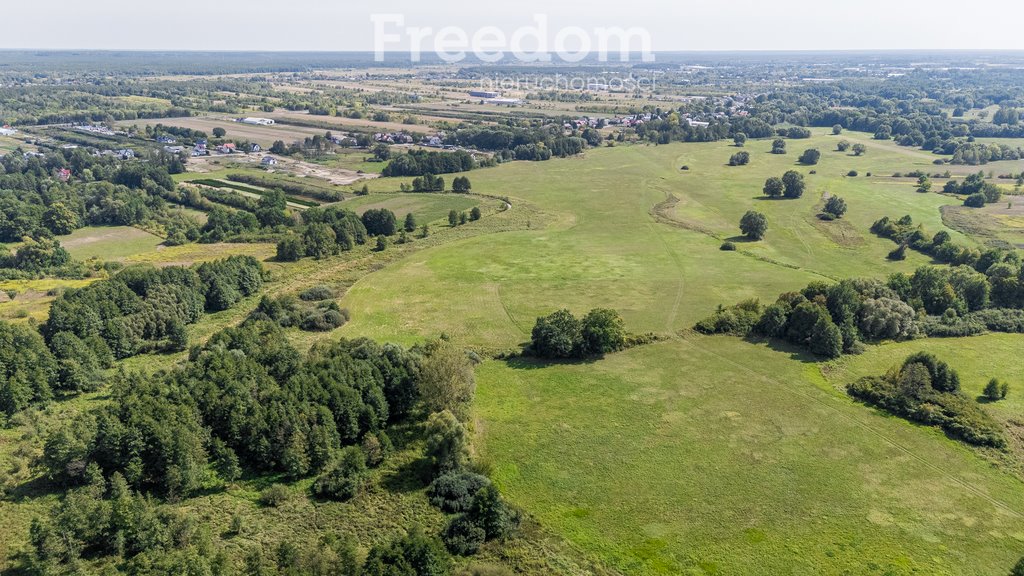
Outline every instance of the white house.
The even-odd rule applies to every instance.
[[[277,165],[278,162],[276,158],[269,156],[264,156],[261,160],[261,165],[266,166],[272,166]]]
[[[248,117],[240,120],[241,123],[257,125],[274,125],[275,121],[273,119],[254,117]]]

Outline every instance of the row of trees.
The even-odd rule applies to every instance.
[[[753,334],[786,340],[807,347],[816,354],[830,358],[859,350],[861,341],[900,340],[916,337],[922,332],[937,335],[966,335],[988,329],[1015,332],[1024,331],[1024,274],[1015,253],[996,253],[985,258],[995,258],[986,275],[966,266],[950,268],[923,266],[910,275],[900,273],[892,275],[886,283],[867,279],[844,280],[835,284],[813,283],[800,292],[783,293],[776,302],[766,307],[750,301],[727,308],[720,307],[714,314],[697,324],[697,329],[709,333]]]
[[[793,170],[789,170],[781,177],[768,177],[762,190],[764,194],[770,198],[776,198],[783,197],[793,199],[801,197],[806,189],[806,185],[803,174]]]
[[[465,151],[447,152],[430,151],[418,149],[412,149],[406,153],[393,156],[388,164],[382,171],[382,176],[387,177],[416,176],[444,174],[466,172],[480,166],[472,155]]]

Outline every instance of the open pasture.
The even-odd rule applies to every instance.
[[[482,451],[504,493],[547,527],[624,574],[841,573],[876,574],[990,574],[1009,567],[1024,550],[1024,483],[974,451],[934,431],[881,414],[850,399],[841,388],[849,378],[878,373],[913,350],[946,345],[955,364],[954,349],[1004,349],[1007,378],[1020,378],[1019,368],[1010,368],[1024,339],[1017,334],[879,346],[837,365],[820,365],[799,352],[726,337],[696,337],[686,330],[717,307],[751,297],[765,301],[814,281],[856,276],[882,277],[929,263],[929,258],[912,252],[903,263],[884,258],[894,245],[867,230],[875,218],[909,214],[931,232],[947,229],[958,243],[976,244],[978,240],[944,226],[940,209],[961,203],[955,197],[917,193],[912,181],[890,177],[928,165],[925,159],[872,146],[862,158],[833,151],[837,138],[817,130],[811,140],[788,140],[789,155],[770,155],[770,141],[749,141],[750,166],[725,166],[735,147],[727,143],[596,148],[583,157],[538,164],[514,163],[472,173],[474,191],[511,197],[512,211],[526,205],[543,213],[548,224],[465,240],[416,253],[356,282],[341,303],[357,312],[342,333],[405,342],[444,333],[486,352],[514,348],[527,339],[536,316],[564,307],[579,313],[598,306],[620,310],[630,331],[660,333],[668,340],[585,363],[556,364],[486,361],[478,371],[477,430]],[[766,200],[760,192],[765,179],[793,168],[806,175],[807,191],[799,200]],[[761,243],[738,240],[738,217],[751,208],[768,214],[769,232]],[[843,196],[850,208],[842,220],[824,223],[816,218],[824,194]],[[966,356],[964,370],[973,393],[987,369]],[[817,166],[797,166],[799,152],[814,146],[823,152]],[[1022,416],[1019,404],[1005,403],[997,416],[1004,421]],[[723,239],[737,241],[738,252],[719,251]]]
[[[159,248],[164,239],[137,228],[126,226],[91,226],[76,230],[71,234],[58,238],[62,246],[76,259],[85,260],[92,258],[98,258],[104,260],[124,260],[137,255],[155,251]]]

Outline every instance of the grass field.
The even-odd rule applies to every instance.
[[[974,451],[930,429],[885,416],[848,398],[843,386],[860,375],[877,374],[919,348],[937,352],[961,370],[966,391],[974,395],[992,374],[1011,381],[1011,399],[984,407],[1005,423],[1020,421],[1024,408],[1024,375],[1018,359],[1024,335],[998,335],[871,346],[863,355],[819,364],[796,351],[733,338],[696,336],[688,329],[717,306],[752,297],[767,301],[815,280],[910,271],[930,260],[914,252],[903,263],[885,260],[894,244],[867,231],[877,217],[911,215],[933,233],[945,228],[941,210],[961,203],[955,197],[915,193],[912,179],[891,179],[891,173],[932,168],[930,156],[873,143],[868,135],[842,135],[868,144],[868,155],[855,157],[833,151],[837,138],[820,131],[809,141],[789,141],[790,155],[770,155],[770,141],[749,141],[750,166],[731,168],[724,165],[736,148],[725,142],[592,149],[581,157],[538,163],[515,162],[471,173],[474,192],[509,198],[510,207],[495,199],[449,194],[389,194],[409,179],[371,179],[371,195],[343,201],[350,210],[387,207],[402,216],[411,209],[421,222],[443,220],[449,209],[482,205],[484,219],[454,228],[434,224],[430,237],[375,253],[369,245],[322,261],[274,262],[271,244],[190,245],[137,251],[125,263],[184,264],[246,252],[264,261],[272,277],[264,292],[288,295],[320,283],[336,289],[353,320],[328,338],[366,336],[408,345],[443,333],[481,352],[507,351],[527,339],[535,317],[565,306],[579,313],[598,306],[620,310],[630,332],[656,332],[663,340],[590,362],[558,364],[487,360],[477,368],[476,449],[502,490],[554,544],[512,544],[504,552],[528,574],[1002,574],[1024,553],[1024,482],[1012,456]],[[385,531],[414,518],[435,528],[439,518],[425,507],[419,487],[397,494],[373,493],[353,505],[318,505],[301,496],[280,509],[260,509],[252,502],[265,477],[186,502],[219,532],[236,512],[244,515],[251,534],[227,545],[274,541],[284,535],[310,538],[327,527],[357,534],[364,546]],[[33,495],[0,506],[11,532],[0,544],[3,556],[25,541],[29,518],[56,501],[52,495]],[[761,200],[763,180],[792,168],[807,174],[807,193],[799,200]],[[767,213],[770,228],[765,240],[723,253],[721,243],[738,235],[738,217],[751,208]],[[260,299],[256,294],[229,311],[205,316],[188,330],[191,344],[242,320]],[[31,426],[0,432],[0,463],[30,479],[22,447]],[[815,217],[825,193],[845,197],[850,210],[843,220],[824,223]],[[170,367],[183,355],[137,356],[124,364],[132,370]],[[53,405],[50,420],[102,399],[91,396]],[[824,152],[819,166],[797,167],[795,159],[809,146]],[[983,243],[972,228],[949,231],[959,243]],[[292,331],[288,336],[302,349],[323,336]],[[199,176],[223,179],[221,171]],[[592,563],[608,571],[579,568]]]
[[[479,371],[478,402],[485,456],[495,466],[496,480],[511,499],[572,540],[627,574],[998,574],[1015,562],[1024,546],[1024,494],[1019,480],[997,470],[961,446],[933,432],[872,412],[825,387],[817,367],[788,351],[778,351],[726,337],[695,337],[627,351],[590,364],[542,366],[524,363],[487,362]]]
[[[419,225],[433,223],[441,221],[447,226],[447,218],[450,210],[467,211],[481,203],[479,199],[471,196],[458,194],[405,193],[396,194],[373,194],[366,196],[358,196],[344,201],[341,206],[356,213],[361,214],[370,209],[378,209],[383,208],[391,210],[401,222],[409,212],[413,213]]]
[[[162,243],[164,239],[134,227],[122,226],[103,227],[91,226],[76,230],[70,235],[59,237],[60,244],[75,258],[81,260],[92,258],[99,258],[105,260],[123,260],[139,254],[155,251]]]
[[[195,116],[191,117],[168,119],[163,118],[155,119],[142,119],[118,122],[118,126],[130,126],[135,125],[143,129],[146,125],[161,124],[203,131],[212,135],[212,130],[217,127],[224,128],[228,139],[247,140],[258,143],[267,150],[277,139],[289,143],[318,134],[322,136],[325,131],[321,129],[279,124],[268,126],[244,124],[235,121],[231,118],[220,116]]]
[[[933,233],[944,229],[940,208],[961,203],[957,198],[916,192],[913,180],[891,178],[892,173],[931,168],[930,158],[873,145],[867,135],[843,135],[869,144],[868,154],[860,158],[832,151],[838,138],[818,132],[810,141],[789,141],[790,155],[770,155],[768,141],[747,142],[751,166],[730,168],[724,165],[735,148],[725,143],[594,149],[583,158],[512,164],[473,173],[474,191],[510,197],[513,207],[530,206],[546,219],[524,230],[481,236],[422,251],[356,282],[341,303],[357,313],[342,333],[407,343],[443,332],[484,351],[505,350],[527,340],[535,317],[565,306],[579,313],[598,306],[620,310],[630,331],[662,333],[668,340],[590,363],[546,366],[488,361],[478,371],[477,428],[483,452],[503,490],[543,525],[625,574],[912,574],[988,574],[1004,572],[1024,551],[1024,485],[1017,475],[935,431],[887,417],[849,399],[841,387],[849,378],[881,372],[919,344],[948,347],[949,360],[970,378],[969,391],[982,385],[983,368],[977,350],[995,346],[1011,365],[1024,337],[1005,335],[882,346],[837,366],[815,364],[799,354],[729,338],[688,336],[685,330],[716,307],[753,296],[766,301],[813,280],[909,271],[930,261],[918,253],[899,263],[885,258],[893,243],[870,234],[868,227],[878,217],[911,215]],[[739,252],[720,252],[721,240],[736,236],[739,217],[750,208],[767,213],[770,230],[762,243],[741,243]],[[807,175],[807,192],[800,200],[761,200],[763,180],[792,168]],[[814,217],[825,192],[846,198],[850,210],[844,219],[826,224]],[[810,146],[824,152],[817,167],[797,167],[796,156]],[[1009,402],[992,408],[1003,421],[1022,417],[1020,404]],[[956,241],[974,245],[979,240],[949,229]],[[1006,370],[1006,379],[1020,379],[1020,368]]]

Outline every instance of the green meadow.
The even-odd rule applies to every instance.
[[[528,339],[535,317],[563,307],[581,313],[596,306],[617,309],[633,333],[654,332],[664,340],[588,363],[551,365],[490,360],[479,366],[476,428],[481,454],[505,494],[547,529],[566,538],[585,555],[625,574],[989,574],[1005,572],[1024,550],[1024,484],[1014,470],[1015,454],[986,454],[851,400],[844,385],[858,376],[881,373],[914,350],[934,350],[963,372],[967,392],[977,394],[990,373],[1024,386],[1018,355],[1024,336],[1000,335],[871,346],[865,354],[825,365],[792,350],[725,337],[698,337],[688,330],[717,306],[755,297],[765,302],[813,281],[908,272],[931,261],[916,252],[900,263],[885,259],[894,245],[867,230],[876,218],[909,215],[933,233],[945,229],[961,243],[980,244],[985,240],[944,226],[941,208],[962,203],[954,197],[916,192],[915,179],[891,177],[894,172],[935,171],[930,155],[875,143],[866,135],[833,136],[817,130],[811,140],[788,140],[789,155],[770,155],[770,140],[749,141],[750,166],[725,166],[735,147],[727,143],[599,148],[581,157],[536,164],[520,162],[471,173],[475,192],[509,197],[513,211],[530,211],[526,229],[476,236],[416,252],[356,282],[341,301],[354,315],[342,333],[407,343],[443,333],[483,352],[507,351]],[[807,192],[798,200],[766,200],[760,195],[764,179],[793,168],[806,175]],[[737,238],[739,217],[751,208],[765,213],[770,223],[765,240],[754,243]],[[842,220],[826,222],[816,219],[825,193],[844,197],[850,209]],[[1004,423],[1021,417],[1022,402],[1014,399],[988,408]],[[840,138],[867,143],[868,153],[860,157],[834,151]],[[817,166],[797,166],[797,156],[811,146],[823,152]],[[1003,361],[987,364],[980,351],[995,347]],[[719,250],[728,238],[739,244],[736,253]],[[395,183],[378,179],[375,190]]]

